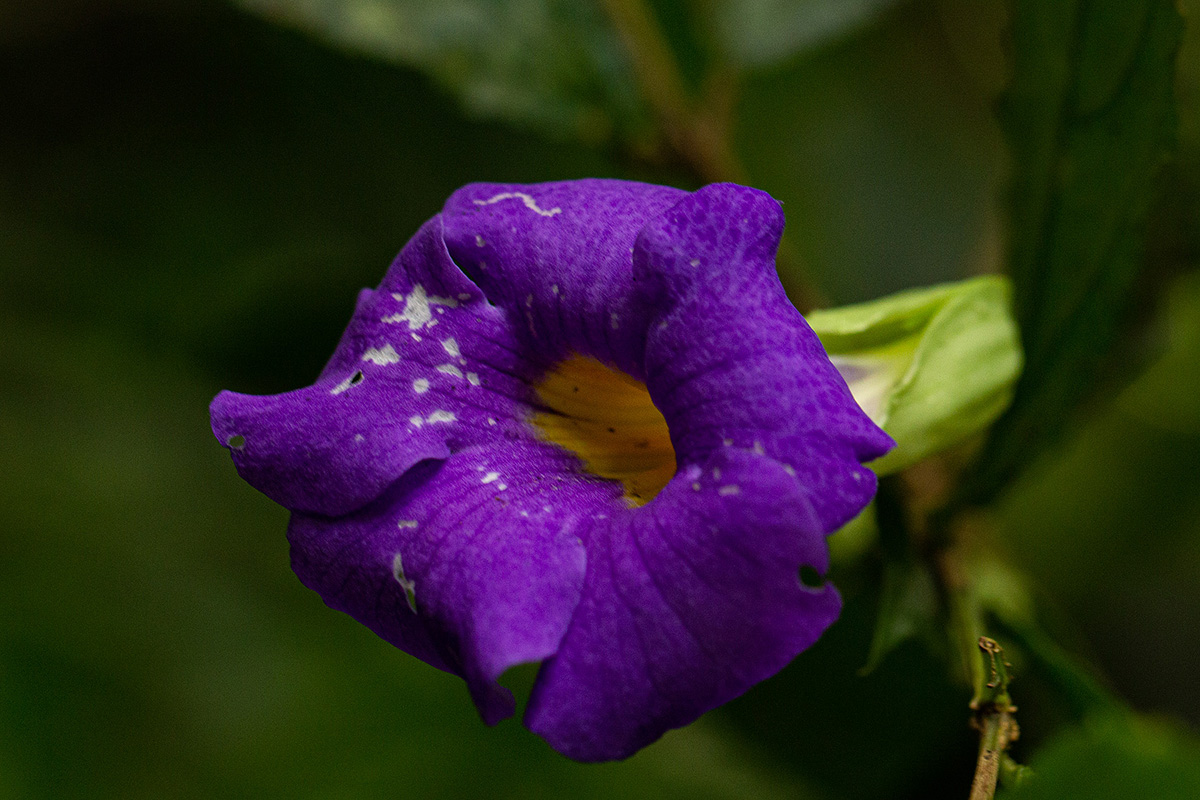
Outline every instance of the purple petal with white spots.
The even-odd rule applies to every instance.
[[[336,518],[295,514],[289,528],[293,567],[303,583],[321,594],[329,606],[350,614],[386,640],[437,667],[463,675],[486,722],[494,723],[514,713],[512,696],[495,682],[508,667],[541,660],[555,652],[577,604],[586,562],[578,528],[611,505],[613,488],[598,481],[575,487],[568,507],[554,497],[563,480],[576,477],[575,461],[559,449],[546,444],[506,442],[489,447],[468,447],[441,462],[427,462],[411,471],[376,502],[354,514]]]
[[[463,678],[488,723],[513,713],[513,698],[496,681],[512,665],[543,660],[525,721],[559,750],[582,761],[621,758],[772,675],[815,640],[837,615],[840,601],[832,587],[809,589],[797,577],[801,565],[826,570],[825,536],[870,502],[875,476],[860,465],[886,452],[892,442],[861,412],[806,323],[786,300],[772,263],[784,219],[776,202],[762,192],[732,185],[712,185],[695,193],[620,181],[590,180],[537,185],[475,184],[463,188],[407,244],[377,289],[363,292],[341,343],[313,387],[267,398],[223,392],[212,404],[213,430],[246,480],[294,512],[289,532],[295,572],[331,606],[354,616],[390,643]],[[543,410],[535,387],[560,362],[574,354],[590,356],[642,381],[668,425],[678,471],[647,505],[631,509],[618,482],[589,475],[577,454],[544,439],[530,419]]]

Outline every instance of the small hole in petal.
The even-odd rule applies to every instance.
[[[350,381],[349,385],[353,386],[358,384],[362,382],[364,376],[362,371],[357,371],[352,377]]]
[[[799,573],[799,577],[802,584],[806,587],[812,589],[820,589],[824,587],[825,583],[824,579],[820,573],[813,567],[807,564],[801,566]]]
[[[227,441],[227,446],[233,449],[240,450],[244,448],[246,441],[244,435],[232,435]]]

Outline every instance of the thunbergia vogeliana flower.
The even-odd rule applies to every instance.
[[[307,586],[396,646],[464,679],[486,723],[512,715],[514,698],[497,680],[510,666],[541,661],[524,722],[560,752],[583,761],[622,758],[774,674],[819,637],[841,610],[835,588],[801,580],[801,568],[826,573],[826,536],[858,513],[873,496],[876,478],[861,464],[883,455],[893,443],[859,408],[813,333],[785,296],[773,265],[784,216],[778,203],[762,191],[725,183],[692,192],[622,181],[586,180],[536,185],[475,184],[460,189],[403,249],[377,289],[362,291],[347,331],[314,386],[262,398],[223,392],[212,403],[213,430],[246,480],[292,512],[289,532],[294,570]]]

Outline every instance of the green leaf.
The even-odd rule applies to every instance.
[[[715,8],[716,24],[714,28],[719,43],[734,62],[749,67],[763,67],[780,62],[803,51],[850,34],[866,25],[897,4],[899,0],[722,0]]]
[[[1123,411],[1154,427],[1186,435],[1200,435],[1200,397],[1197,392],[1200,382],[1200,273],[1193,273],[1180,278],[1167,294],[1166,324],[1168,340],[1165,352],[1146,372],[1118,398],[1118,407]]]
[[[1121,715],[1092,719],[1086,724],[1059,734],[1036,753],[1032,761],[1033,777],[1002,796],[1014,800],[1056,800],[1070,798],[1088,798],[1092,800],[1126,800],[1130,798],[1153,798],[1157,800],[1192,800],[1200,795],[1200,742],[1192,735],[1174,725],[1158,720]]]
[[[1144,225],[1154,194],[1154,179],[1172,144],[1175,127],[1173,91],[1175,58],[1183,26],[1174,0],[1081,0],[1049,3],[1038,0],[1014,0],[1012,20],[1013,81],[1003,103],[1001,117],[1013,159],[1011,186],[1009,263],[1014,285],[1014,303],[1026,354],[1026,366],[1009,412],[1000,420],[965,496],[973,502],[985,502],[1031,461],[1031,454],[1063,431],[1063,422],[1090,393],[1109,361],[1129,311],[1142,260]]]
[[[809,313],[808,320],[864,410],[896,440],[897,448],[871,466],[884,475],[913,463],[982,430],[1004,410],[1021,366],[1021,354],[1014,325],[1008,313],[1008,284],[1000,277],[986,276],[967,281],[905,292],[868,303]]]
[[[615,129],[641,125],[642,117],[633,77],[620,42],[596,4],[585,0],[343,0],[236,0],[244,7],[270,19],[301,28],[345,47],[422,70],[431,75],[461,99],[468,111],[479,116],[499,118],[598,143],[607,140]]]
[[[870,674],[892,650],[909,639],[919,638],[930,646],[936,653],[940,639],[937,624],[940,607],[936,583],[925,563],[914,559],[885,561],[879,610],[866,663],[860,670],[860,674]]]

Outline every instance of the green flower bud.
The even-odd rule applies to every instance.
[[[898,447],[870,465],[879,475],[894,472],[956,443],[988,426],[1007,406],[1023,362],[1017,327],[1010,314],[1010,288],[1006,277],[986,276],[955,283],[908,291],[870,302],[810,313],[807,318],[863,410],[895,439]]]

